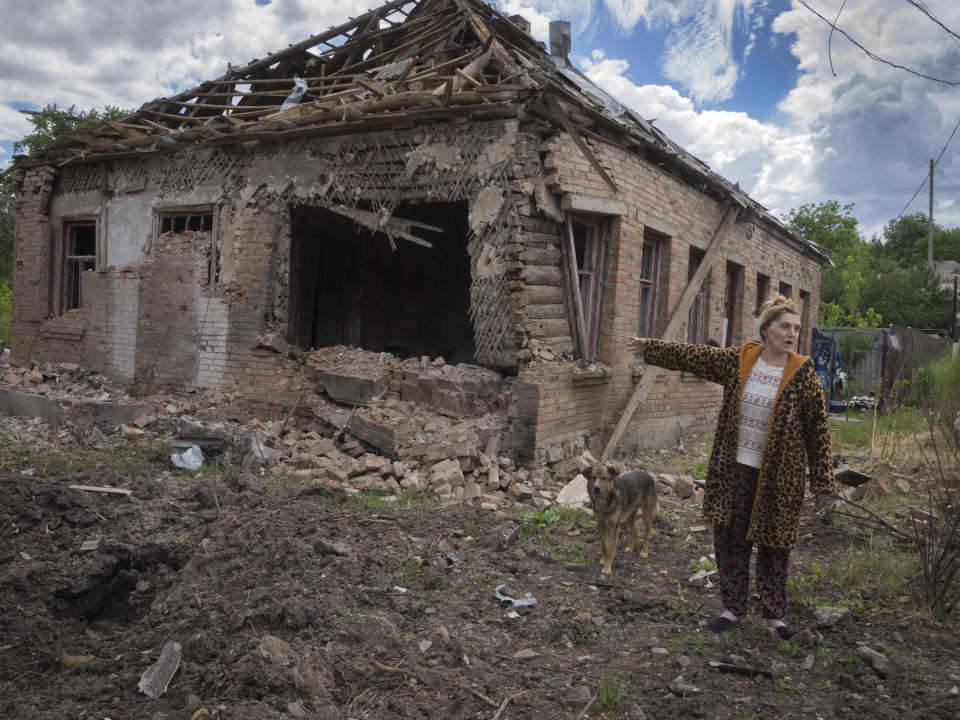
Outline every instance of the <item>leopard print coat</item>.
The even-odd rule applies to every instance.
[[[823,392],[811,358],[791,352],[778,391],[765,444],[748,534],[750,540],[776,549],[791,549],[796,546],[805,485],[806,467],[809,464],[810,490],[815,493],[836,494],[832,467],[831,444]],[[650,339],[643,355],[647,363],[668,369],[687,371],[723,386],[723,399],[708,467],[703,506],[704,520],[720,525],[728,525],[731,519],[740,417],[740,399],[750,370],[764,349],[760,343],[749,342],[740,348],[720,348]]]

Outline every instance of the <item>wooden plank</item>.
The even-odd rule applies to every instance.
[[[536,265],[528,264],[524,265],[522,276],[524,282],[536,285],[552,285],[561,286],[563,279],[559,263],[555,265]]]
[[[566,310],[564,306],[559,304],[547,304],[525,305],[523,310],[528,317],[533,320],[554,319],[566,319]]]
[[[663,340],[672,340],[677,337],[691,305],[702,286],[714,262],[719,258],[724,242],[724,238],[739,213],[739,208],[729,206],[711,240],[705,255],[696,271],[684,291],[679,302],[672,311],[666,327],[662,335]],[[639,404],[645,399],[651,388],[657,373],[648,369],[642,376],[603,451],[600,461],[606,461],[615,448]]]
[[[557,286],[552,286],[534,285],[526,284],[520,291],[523,304],[536,305],[563,305],[563,291],[561,287]]]
[[[69,489],[77,490],[81,491],[111,494],[123,495],[127,496],[131,495],[132,491],[124,488],[105,487],[78,485],[69,485]]]

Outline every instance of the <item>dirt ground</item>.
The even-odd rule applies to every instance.
[[[694,503],[667,511],[658,519],[648,559],[620,551],[611,576],[600,575],[596,533],[585,515],[488,510],[471,503],[424,501],[405,508],[360,501],[348,492],[230,466],[193,472],[172,467],[169,450],[150,438],[80,437],[41,421],[6,418],[0,424],[0,712],[2,718],[171,720],[301,718],[516,718],[960,718],[958,633],[917,610],[906,593],[892,601],[851,589],[817,567],[830,567],[857,545],[849,533],[809,518],[791,568],[809,599],[852,610],[835,628],[814,628],[813,603],[793,602],[788,618],[791,625],[813,629],[817,645],[778,642],[763,631],[756,606],[742,626],[718,637],[703,626],[720,608],[717,590],[688,583],[696,563],[713,549]],[[166,646],[180,658],[168,688],[151,698],[137,687]],[[703,446],[644,459],[652,471],[678,472],[703,458]],[[855,653],[861,644],[876,650],[890,666],[873,668]],[[494,590],[502,584],[501,595],[536,598],[535,606],[503,607]],[[122,487],[129,495],[70,489],[70,485]]]

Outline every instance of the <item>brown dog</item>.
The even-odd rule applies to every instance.
[[[637,538],[636,522],[641,513],[646,527],[640,553],[641,557],[647,557],[653,522],[659,511],[659,501],[655,480],[650,473],[640,470],[635,470],[615,476],[616,470],[609,465],[594,465],[583,472],[588,482],[587,486],[600,536],[602,572],[608,574],[612,572],[612,566],[619,538],[619,526],[626,523],[630,529],[626,550],[633,551]]]

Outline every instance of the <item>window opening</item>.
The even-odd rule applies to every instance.
[[[573,294],[577,324],[578,340],[583,358],[589,361],[595,360],[597,342],[599,334],[600,310],[603,288],[603,262],[605,254],[605,227],[603,223],[582,218],[568,218],[567,223],[568,245],[568,259],[573,267],[568,267],[575,286]]]
[[[809,318],[810,296],[808,292],[800,290],[799,295],[799,307],[801,322],[801,332],[798,341],[798,346],[797,351],[801,353],[807,352],[807,338],[810,337],[809,326]]]
[[[757,272],[756,290],[757,288],[754,315],[758,318],[762,311],[763,304],[767,301],[770,290],[770,277],[764,274]]]
[[[639,337],[651,337],[656,335],[656,321],[658,317],[661,241],[645,232],[643,243],[643,251],[641,263],[640,289],[637,333]]]
[[[69,311],[82,309],[83,297],[82,285],[83,272],[96,269],[97,245],[97,225],[95,220],[64,222],[62,239],[61,290],[59,308],[59,315]]]
[[[686,335],[686,342],[701,344],[705,342],[705,318],[706,304],[705,299],[707,282],[703,282],[695,297],[688,312]],[[689,255],[687,283],[689,284],[703,260],[705,253],[699,249],[691,247]]]
[[[737,313],[737,296],[739,292],[740,265],[728,262],[726,266],[726,276],[724,297],[723,336],[723,347],[732,347],[734,343],[734,336]]]

